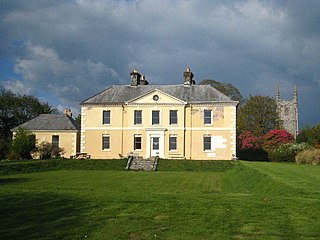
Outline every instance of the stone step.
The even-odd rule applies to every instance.
[[[148,159],[144,159],[141,157],[136,156],[132,156],[130,157],[129,157],[126,169],[129,170],[138,170],[151,171],[155,171],[157,168],[157,166],[159,158],[155,157]]]

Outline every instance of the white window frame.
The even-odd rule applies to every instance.
[[[205,109],[203,112],[204,125],[212,125],[213,119],[213,111],[210,109]],[[210,112],[210,123],[206,123],[206,118],[207,120],[206,115],[206,114],[204,113],[209,112]]]
[[[110,125],[111,123],[111,111],[109,110],[103,110],[102,119],[102,124],[105,125]],[[109,123],[105,123],[105,115],[104,117],[105,112],[109,112]]]
[[[134,151],[142,151],[142,135],[140,134],[134,134],[133,145],[133,147]],[[140,139],[140,145],[141,145],[140,149],[138,148],[136,148],[136,138],[139,137],[140,137],[141,141]]]
[[[177,151],[178,147],[178,140],[177,136],[178,135],[173,134],[169,135],[169,150],[170,152],[175,151]],[[175,138],[176,142],[175,140],[175,149],[171,149],[171,138]]]
[[[102,151],[110,151],[111,149],[111,138],[109,134],[103,134],[102,137]],[[104,148],[104,138],[108,138],[109,144],[109,148]]]
[[[142,110],[134,110],[134,125],[142,125]],[[141,113],[140,119],[141,121],[140,123],[136,123],[138,122],[135,120],[140,118],[136,118],[136,113],[139,112]]]
[[[159,110],[152,110],[151,113],[151,125],[153,126],[157,126],[161,125],[161,111]],[[153,122],[153,112],[159,112],[159,117],[158,120],[159,118],[159,123],[155,124]]]
[[[203,135],[203,151],[205,152],[212,151],[212,136],[207,134],[205,135]],[[205,138],[209,138],[210,140],[210,149],[206,149],[205,146],[206,148],[205,139]]]
[[[169,125],[177,125],[178,123],[178,110],[169,110]],[[176,123],[172,123],[171,120],[172,120],[171,116],[171,112],[176,112],[176,116],[175,120],[176,118]]]
[[[60,143],[60,136],[56,134],[52,135],[52,146],[54,146],[59,147]],[[57,138],[57,141],[54,141],[54,138]]]

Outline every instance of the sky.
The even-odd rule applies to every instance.
[[[302,0],[240,0],[234,1],[220,0],[126,0],[71,0],[67,1],[55,0],[0,0],[0,90],[9,90],[15,93],[33,95],[62,111],[67,107],[72,109],[75,115],[79,113],[79,103],[111,85],[130,84],[130,73],[135,68],[145,75],[150,84],[183,84],[183,73],[187,67],[191,68],[197,83],[205,79],[212,79],[225,83],[230,83],[239,89],[243,96],[258,95],[275,97],[276,85],[280,85],[281,98],[292,99],[295,84],[297,84],[299,95],[299,127],[320,123],[320,1]]]

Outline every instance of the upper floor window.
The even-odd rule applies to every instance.
[[[108,135],[103,135],[102,138],[102,148],[103,150],[107,150],[110,149],[110,136]]]
[[[212,122],[212,110],[204,110],[204,124],[211,124]]]
[[[142,148],[142,139],[141,135],[134,135],[134,150],[141,150]]]
[[[203,139],[203,147],[204,151],[210,151],[211,149],[211,136],[209,135],[205,135]]]
[[[142,110],[135,110],[134,113],[134,125],[141,124],[142,124]]]
[[[110,124],[110,110],[104,110],[103,113],[103,124]]]
[[[179,123],[178,122],[177,110],[170,110],[170,125],[175,124]]]
[[[52,146],[55,147],[59,147],[59,135],[52,135]]]
[[[160,111],[158,110],[153,110],[152,113],[152,125],[155,125],[160,124]]]
[[[169,151],[176,150],[177,150],[177,136],[175,135],[170,135],[169,138]]]

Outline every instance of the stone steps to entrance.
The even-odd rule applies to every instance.
[[[148,159],[143,159],[142,157],[136,156],[129,156],[128,162],[127,163],[126,170],[135,170],[152,171],[156,171],[157,169],[158,164],[159,160],[159,157],[152,157]]]

